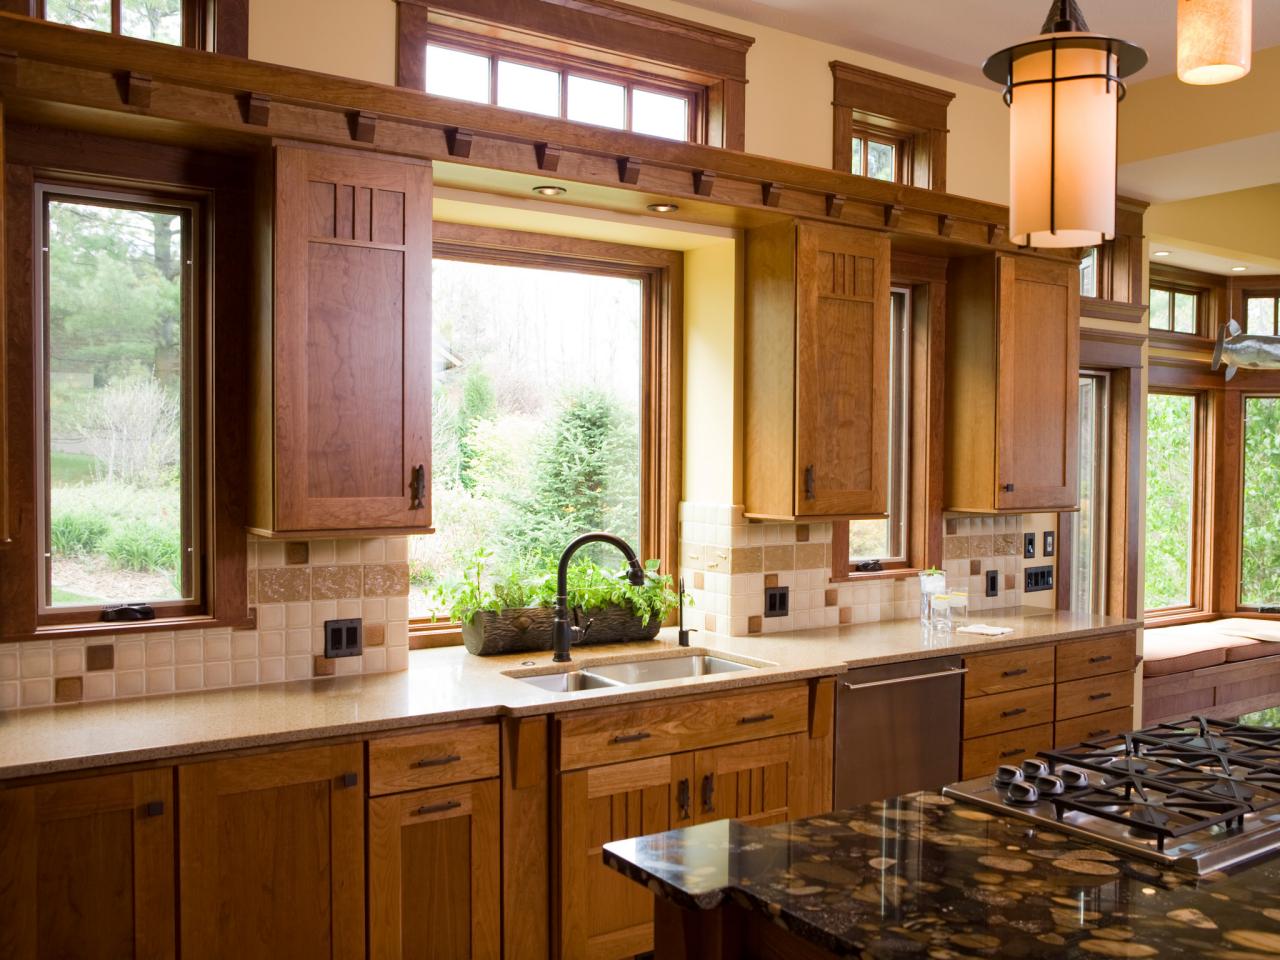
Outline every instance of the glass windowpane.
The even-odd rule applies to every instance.
[[[1102,613],[1105,600],[1108,429],[1107,414],[1107,380],[1105,374],[1081,374],[1079,382],[1079,508],[1072,525],[1072,609],[1079,612]]]
[[[183,212],[115,207],[78,199],[48,201],[48,377],[44,392],[49,426],[44,452],[49,498],[48,526],[45,532],[50,574],[48,605],[58,607],[172,600],[191,595],[188,559],[190,510],[184,510],[184,483],[191,485],[188,419],[190,332],[185,318],[184,263],[190,255]]]
[[[571,120],[617,129],[625,128],[625,102],[626,88],[621,85],[570,74],[567,86],[567,117]]]
[[[632,131],[679,141],[687,141],[689,137],[689,101],[683,97],[635,89],[632,98]]]
[[[1174,332],[1193,334],[1197,333],[1197,313],[1198,297],[1194,294],[1177,291],[1174,295]]]
[[[1096,248],[1090,248],[1080,261],[1080,295],[1086,297],[1097,297],[1097,266],[1098,252]]]
[[[558,116],[560,112],[560,96],[561,74],[556,71],[503,60],[498,60],[498,70],[497,105],[526,112],[550,116]]]
[[[181,46],[183,33],[182,14],[182,0],[121,0],[121,30],[123,35]]]
[[[1247,313],[1246,332],[1250,334],[1263,335],[1275,335],[1276,311],[1277,300],[1269,298],[1250,298],[1247,302]]]
[[[1245,400],[1243,522],[1240,590],[1240,603],[1247,607],[1280,607],[1280,513],[1276,509],[1276,494],[1280,487],[1280,397],[1250,397]]]
[[[1192,396],[1151,393],[1148,397],[1147,435],[1148,439],[1147,474],[1145,577],[1145,605],[1148,610],[1189,605],[1192,598],[1191,581],[1194,528],[1196,401]]]
[[[1170,330],[1171,296],[1170,291],[1152,287],[1150,293],[1149,324],[1152,329],[1163,330]]]
[[[426,50],[426,92],[450,98],[480,103],[491,103],[490,86],[490,62],[489,57],[428,43]]]
[[[57,23],[90,29],[108,31],[112,30],[110,0],[45,0],[45,19]]]
[[[851,139],[851,172],[858,175],[863,175],[863,139],[855,137]]]
[[[897,177],[895,158],[896,149],[893,145],[868,140],[867,145],[867,175],[872,178],[885,181],[894,181]]]

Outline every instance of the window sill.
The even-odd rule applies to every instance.
[[[255,629],[257,625],[256,614],[252,609],[244,618],[218,618],[206,616],[193,616],[158,618],[149,621],[103,622],[98,621],[78,623],[39,626],[33,634],[5,637],[4,640],[29,640],[102,637],[126,634],[186,630],[201,630],[224,629],[242,630]]]
[[[1180,610],[1171,612],[1145,616],[1143,624],[1144,629],[1148,629],[1185,624],[1204,622],[1220,619],[1222,615],[1218,613],[1195,610]]]
[[[455,623],[431,623],[424,621],[410,622],[409,643],[410,649],[423,649],[461,645],[462,641],[461,626]]]
[[[879,571],[855,571],[843,576],[832,576],[828,582],[835,583],[855,583],[864,581],[885,580],[903,580],[919,574],[922,569],[913,567],[909,568],[889,568]]]

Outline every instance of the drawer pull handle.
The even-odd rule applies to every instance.
[[[1088,739],[1092,739],[1106,735],[1112,732],[1109,728],[1103,728],[1102,729],[1092,730],[1088,732],[1087,737]]]
[[[446,756],[433,758],[426,758],[415,761],[412,766],[416,768],[427,768],[447,765],[461,760],[460,756],[455,754],[451,754]]]
[[[612,738],[611,742],[615,744],[622,744],[638,742],[650,738],[650,733],[641,731],[633,734],[617,735]]]
[[[451,800],[440,803],[426,805],[416,808],[413,812],[414,816],[434,814],[462,807],[462,802],[458,800]]]
[[[1020,676],[1025,674],[1028,672],[1028,668],[1024,667],[1021,667],[1003,671],[1002,677],[1009,678]]]
[[[1018,716],[1027,712],[1027,708],[1023,707],[1017,707],[1002,712],[1002,718],[1010,718]]]
[[[142,816],[150,818],[157,817],[163,815],[165,808],[163,801],[150,801],[143,805],[142,812]]]
[[[684,820],[689,819],[691,815],[691,797],[690,782],[688,778],[683,778],[678,782],[677,791],[677,803],[679,814],[679,819]]]
[[[1019,747],[1003,751],[999,756],[1001,759],[1005,759],[1023,754],[1027,752],[1024,748]]]
[[[340,775],[338,779],[341,787],[346,788],[356,787],[358,780],[358,775],[353,772],[348,772]]]
[[[764,722],[774,719],[774,713],[764,713],[755,715],[745,716],[739,719],[739,724],[750,724]]]
[[[1113,695],[1109,692],[1098,692],[1090,695],[1088,699],[1091,701],[1098,701],[1108,699]]]
[[[1099,664],[1108,662],[1112,660],[1112,655],[1104,654],[1090,657],[1088,661],[1091,664]]]
[[[714,793],[715,787],[714,778],[714,774],[709,773],[703,776],[702,785],[702,804],[704,813],[711,813],[715,812],[714,799]]]

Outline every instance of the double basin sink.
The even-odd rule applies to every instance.
[[[622,688],[639,684],[675,680],[758,669],[758,665],[736,661],[711,654],[692,652],[674,656],[590,665],[567,672],[526,676],[508,673],[523,682],[551,692],[568,693],[589,690]]]

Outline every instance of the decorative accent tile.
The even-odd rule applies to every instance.
[[[794,565],[797,570],[822,568],[829,576],[829,564],[826,560],[828,545],[823,543],[800,543],[794,547]],[[769,550],[774,548],[766,548],[766,556]],[[770,568],[766,559],[766,567]]]
[[[326,599],[353,598],[361,596],[362,588],[362,569],[358,566],[336,566],[312,567],[312,598],[317,600]]]
[[[969,539],[969,557],[987,557],[994,556],[993,543],[993,535],[989,533],[971,536]]]
[[[824,607],[835,607],[838,602],[838,591],[834,588],[829,588],[824,591]]]
[[[969,572],[971,576],[980,575],[982,571],[982,564],[980,559],[974,558],[969,561],[970,565]]]
[[[378,647],[384,644],[386,637],[386,623],[370,623],[364,626],[363,633],[363,645],[366,647]]]
[[[306,565],[309,561],[309,544],[305,541],[291,541],[285,543],[285,563],[288,565]]]
[[[787,571],[796,569],[796,548],[792,545],[768,545],[763,548],[763,569],[771,571]]]
[[[83,677],[79,676],[61,676],[54,681],[54,702],[59,703],[77,702],[83,699],[84,693]]]
[[[701,571],[695,571],[692,580],[693,589],[697,589],[700,590],[705,588],[705,574]]]
[[[397,564],[379,564],[365,565],[363,569],[364,577],[364,595],[368,597],[387,597],[407,595],[409,590],[409,568],[407,562]]]
[[[1019,556],[1021,552],[1019,535],[1015,533],[1000,533],[993,536],[993,550],[995,556]]]
[[[850,606],[839,607],[838,615],[839,619],[839,624],[849,624],[853,622],[854,616],[854,609]]]
[[[944,537],[944,560],[965,559],[970,556],[969,541],[969,537],[959,536],[954,537]]]
[[[795,541],[798,543],[804,543],[810,541],[810,528],[808,524],[797,524],[795,528]]]
[[[744,548],[733,548],[730,552],[730,567],[729,572],[734,574],[743,573],[759,573],[764,571],[762,547],[746,547]]]
[[[258,597],[262,603],[272,603],[310,600],[311,572],[307,567],[277,567],[277,568],[258,570]]]
[[[313,657],[313,670],[314,676],[333,676],[335,672],[334,660],[328,659],[321,655]]]
[[[747,617],[747,630],[749,634],[760,634],[762,631],[762,616],[758,615],[753,615]]]

